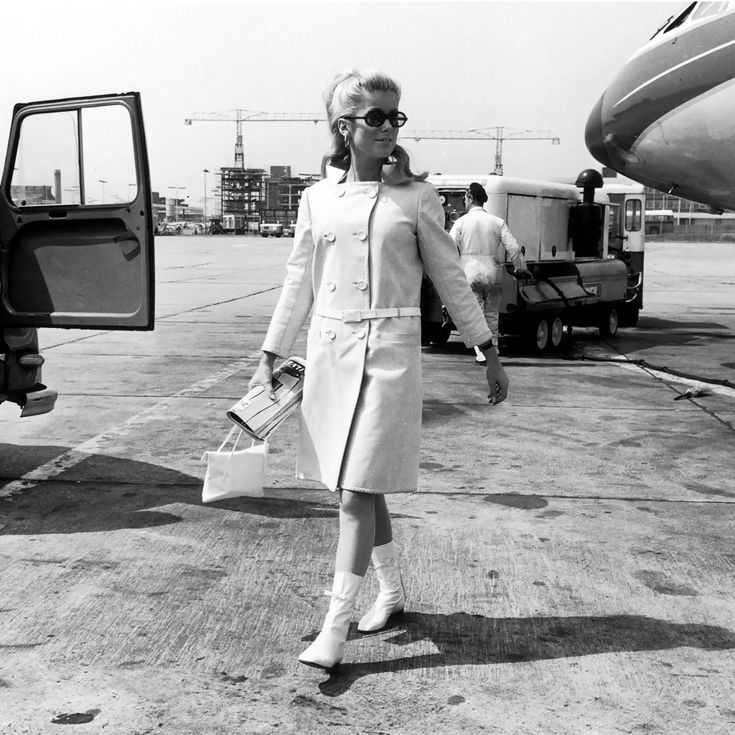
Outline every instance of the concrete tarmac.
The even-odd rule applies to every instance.
[[[709,381],[735,381],[735,244],[650,244],[647,249],[645,307],[638,326],[605,341],[593,330],[577,330],[564,352],[538,356],[507,340],[502,358],[512,382],[508,401],[488,406],[482,372],[454,334],[447,347],[424,349],[424,439],[419,493],[390,497],[408,596],[407,613],[394,629],[364,637],[353,629],[342,666],[332,674],[304,667],[295,659],[318,630],[325,612],[336,544],[337,498],[326,490],[294,479],[296,418],[273,436],[265,497],[201,504],[202,452],[217,448],[230,426],[223,412],[244,394],[279,289],[291,240],[227,237],[162,237],[157,240],[157,321],[154,333],[43,330],[44,381],[61,393],[54,413],[20,420],[16,406],[0,405],[0,734],[7,735],[62,733],[130,735],[491,733],[501,735],[644,735],[726,735],[735,731],[735,461],[735,389]],[[370,570],[357,607],[366,610],[377,587]],[[691,389],[701,395],[675,400]]]

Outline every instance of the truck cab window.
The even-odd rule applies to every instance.
[[[629,232],[636,232],[640,231],[642,223],[642,209],[641,202],[636,199],[630,199],[626,202],[625,215],[625,229]]]
[[[78,130],[78,116],[76,111],[29,114],[23,121],[12,174],[10,196],[14,204],[18,206],[79,204],[80,193]]]
[[[29,114],[21,122],[20,135],[14,163],[10,194],[13,204],[22,207],[38,205],[67,206],[108,205],[112,203],[126,203],[135,200],[138,189],[130,113],[124,105],[108,104],[77,110],[47,111]]]

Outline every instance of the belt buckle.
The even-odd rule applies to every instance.
[[[342,321],[346,323],[355,322],[359,322],[363,320],[361,315],[362,311],[357,309],[351,310],[343,310],[342,315]]]

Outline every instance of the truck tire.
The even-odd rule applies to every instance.
[[[549,335],[550,345],[553,349],[557,349],[561,346],[563,339],[565,329],[561,317],[557,316],[551,321]]]
[[[617,334],[619,323],[619,317],[617,308],[615,306],[611,306],[604,310],[599,323],[599,332],[602,337],[613,337]]]
[[[542,352],[546,351],[551,343],[550,336],[550,328],[548,320],[543,317],[534,320],[531,324],[531,328],[527,335],[531,346],[536,352]]]
[[[451,333],[451,325],[439,322],[426,322],[422,323],[421,338],[421,342],[422,346],[426,346],[432,344],[441,346],[447,343]]]
[[[621,308],[619,321],[621,327],[633,327],[637,326],[639,318],[639,307],[624,306],[626,307]]]

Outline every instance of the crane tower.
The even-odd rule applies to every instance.
[[[252,111],[241,109],[234,109],[234,115],[219,113],[195,113],[184,121],[185,125],[191,125],[195,122],[236,122],[236,135],[234,161],[234,167],[244,169],[243,123],[250,122],[311,122],[315,124],[326,119],[322,113],[301,113]]]
[[[481,129],[463,130],[438,130],[416,131],[404,133],[402,137],[417,141],[425,139],[468,140],[496,140],[496,145],[494,174],[502,176],[503,172],[502,156],[503,142],[507,140],[551,140],[552,144],[556,145],[560,144],[560,139],[548,131],[512,130],[502,126],[496,126]]]

